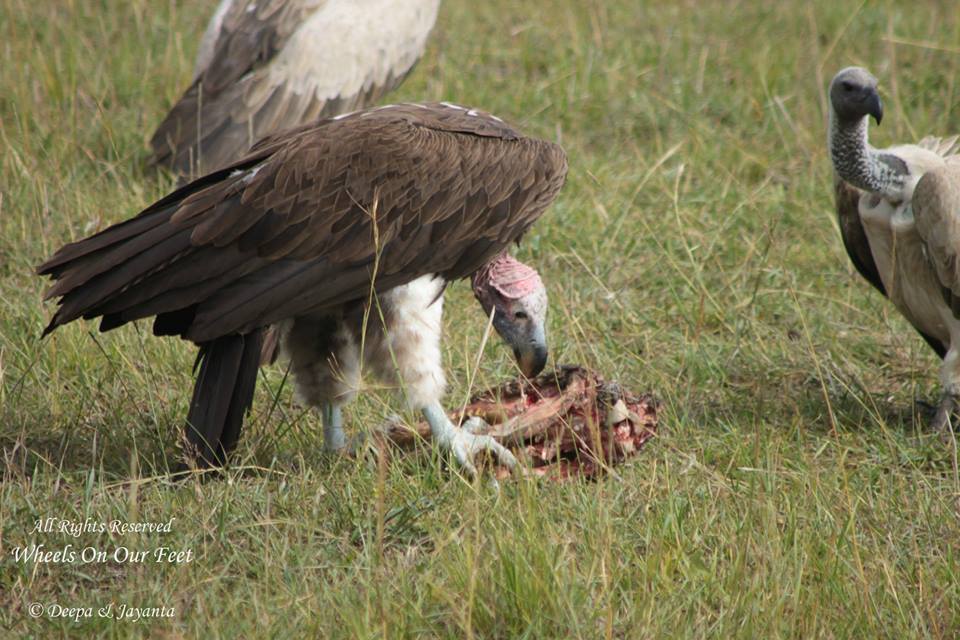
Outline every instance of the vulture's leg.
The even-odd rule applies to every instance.
[[[329,451],[341,451],[346,445],[346,438],[344,433],[342,411],[340,405],[332,402],[328,402],[323,405],[321,410],[323,423],[324,444],[324,448]]]
[[[459,464],[473,477],[478,473],[473,461],[474,457],[481,451],[488,451],[494,454],[500,463],[512,469],[517,465],[517,461],[511,452],[489,435],[476,435],[470,432],[476,425],[472,425],[468,428],[458,427],[451,422],[439,401],[422,408],[422,412],[430,426],[432,436],[439,446],[451,452]]]
[[[960,351],[951,346],[944,358],[941,369],[941,378],[943,393],[940,404],[931,424],[931,428],[940,434],[947,434],[956,430],[952,421],[957,410],[960,406]]]
[[[952,394],[948,392],[944,392],[942,396],[941,401],[931,423],[931,429],[936,432],[942,434],[947,434],[953,430],[952,418],[958,406],[958,398],[956,394]]]
[[[320,319],[298,319],[288,326],[282,328],[282,338],[283,350],[290,356],[291,370],[298,397],[303,403],[320,409],[323,424],[324,448],[329,451],[342,451],[348,446],[343,427],[342,406],[351,400],[360,386],[359,350],[352,334],[338,316]]]
[[[448,417],[441,402],[444,394],[445,382],[440,345],[442,327],[443,280],[429,276],[425,276],[384,293],[381,299],[383,306],[383,323],[371,324],[365,345],[365,362],[370,364],[379,377],[396,381],[404,391],[410,406],[420,410],[429,424],[437,445],[453,453],[456,460],[471,476],[477,472],[472,459],[479,451],[491,451],[505,466],[516,466],[516,460],[510,452],[489,436],[475,435],[453,424]]]

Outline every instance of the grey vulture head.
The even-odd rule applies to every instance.
[[[878,91],[878,83],[876,78],[865,69],[858,67],[847,67],[837,73],[830,84],[829,91],[829,98],[834,112],[839,119],[844,122],[853,122],[858,121],[867,116],[872,116],[878,125],[882,122],[883,108]]]
[[[221,464],[237,440],[245,411],[250,407],[265,334],[276,329],[303,398],[323,408],[327,445],[337,449],[339,427],[339,403],[356,392],[325,376],[328,361],[357,362],[357,345],[366,343],[376,368],[385,371],[395,362],[411,404],[423,410],[441,446],[448,447],[468,470],[472,451],[499,446],[453,427],[438,404],[444,384],[439,348],[444,284],[471,276],[475,294],[528,376],[543,368],[547,352],[544,330],[547,296],[537,272],[506,255],[557,195],[566,176],[566,157],[560,146],[526,136],[489,113],[448,103],[391,105],[324,119],[262,139],[247,155],[174,191],[134,217],[60,249],[37,270],[55,280],[46,297],[59,299],[59,306],[45,333],[78,318],[99,318],[104,331],[141,318],[152,318],[155,335],[177,335],[200,346],[199,368],[185,436],[203,464]],[[358,334],[372,295],[383,303],[376,309],[386,325],[379,340]]]

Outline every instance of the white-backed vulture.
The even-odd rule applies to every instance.
[[[506,464],[516,463],[510,453],[487,436],[476,436],[450,422],[441,405],[445,382],[440,353],[442,299],[446,283],[471,276],[475,295],[528,377],[537,374],[546,363],[546,291],[536,271],[506,254],[555,198],[566,176],[566,157],[560,146],[524,136],[495,116],[448,103],[392,105],[323,120],[261,141],[248,155],[171,193],[135,217],[65,247],[37,269],[56,280],[46,297],[59,297],[59,307],[44,334],[76,318],[101,318],[101,331],[152,315],[155,335],[176,335],[199,344],[198,371],[185,434],[196,464],[221,465],[237,441],[244,415],[252,403],[264,332],[271,324],[279,326],[281,350],[288,355],[299,398],[322,409],[326,447],[336,450],[344,445],[340,406],[356,391],[362,359],[375,374],[401,384],[411,405],[422,410],[437,440],[471,473],[473,453],[491,449]]]
[[[868,117],[873,116],[879,125],[883,112],[875,77],[860,67],[843,68],[833,79],[829,88],[830,109],[828,143],[835,174],[835,197],[843,243],[855,267],[874,287],[887,296],[943,360],[940,375],[944,395],[931,425],[938,430],[945,428],[960,399],[960,275],[956,262],[960,247],[960,157],[957,153],[957,137],[942,138],[926,137],[918,143],[875,149],[868,142]]]
[[[153,134],[151,163],[169,168],[181,176],[201,175],[239,158],[260,138],[316,119],[370,106],[402,82],[419,60],[437,16],[439,0],[222,0],[207,28],[200,45],[193,82]]]

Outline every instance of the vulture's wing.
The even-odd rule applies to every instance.
[[[209,22],[201,38],[194,67],[194,79],[198,78],[207,68],[210,64],[221,35],[224,18],[236,2],[238,3],[243,0],[221,0]]]
[[[153,164],[166,166],[183,175],[197,175],[225,165],[244,154],[259,138],[314,119],[369,105],[401,82],[422,54],[427,37],[435,21],[439,0],[419,0],[387,16],[372,10],[366,4],[346,0],[235,0],[223,11],[207,63],[158,128],[151,141]]]
[[[203,81],[208,95],[217,95],[247,74],[264,66],[274,59],[290,40],[293,34],[310,14],[314,13],[331,0],[233,0],[222,14],[209,60],[197,74]],[[218,19],[215,13],[213,20]]]
[[[951,162],[940,168],[925,173],[918,183],[913,193],[912,204],[916,228],[924,243],[927,255],[937,275],[945,300],[952,308],[954,315],[960,317],[960,162]]]
[[[849,184],[837,176],[834,176],[834,186],[839,228],[844,246],[851,261],[859,273],[883,295],[887,294],[872,254],[866,234],[861,222],[858,208],[860,197],[864,194],[861,190]]]
[[[450,279],[467,276],[520,238],[558,193],[566,172],[566,157],[559,146],[522,136],[493,116],[451,105],[395,105],[319,122],[314,126],[283,136],[231,166],[197,180],[151,206],[136,217],[62,249],[38,269],[56,280],[47,297],[61,296],[60,307],[46,331],[79,317],[103,317],[101,328],[105,330],[135,319],[156,315],[155,333],[177,334],[197,342],[250,331],[289,317],[319,312],[346,302],[366,299],[372,279],[381,291],[431,273]]]
[[[838,220],[842,240],[848,256],[860,275],[882,294],[888,296],[872,254],[866,234],[861,222],[859,212],[859,201],[864,192],[835,176],[834,183]],[[918,330],[921,336],[942,359],[946,352],[946,348],[938,339]]]

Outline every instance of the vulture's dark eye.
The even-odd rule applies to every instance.
[[[517,320],[523,320],[528,318],[528,314],[526,312],[522,311],[519,311],[515,312],[514,317]]]
[[[854,86],[851,82],[845,81],[841,83],[843,90],[848,92],[853,91],[854,87]]]

